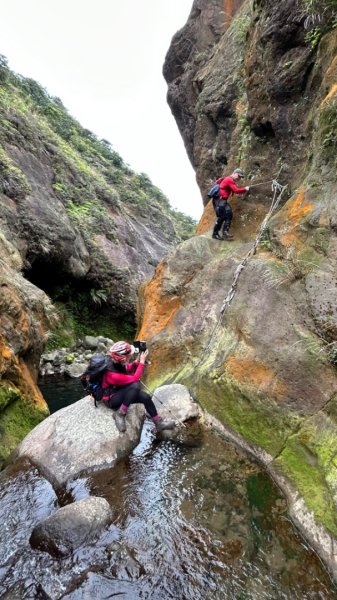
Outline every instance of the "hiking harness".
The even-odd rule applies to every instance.
[[[287,186],[283,186],[274,179],[273,178],[271,188],[274,193],[270,208],[261,225],[255,241],[249,251],[237,267],[234,273],[232,284],[222,305],[220,310],[220,314],[217,322],[214,327],[207,345],[201,354],[201,357],[195,368],[198,367],[202,360],[205,353],[210,347],[212,342],[222,323],[225,312],[230,305],[236,293],[238,280],[248,261],[255,253],[257,247],[263,235],[270,218],[277,208],[281,200],[282,195]],[[271,182],[263,182],[255,185],[261,185]]]

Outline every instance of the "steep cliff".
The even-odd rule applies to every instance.
[[[163,193],[154,186],[146,175],[133,172],[106,140],[99,140],[70,116],[58,98],[53,98],[35,81],[16,75],[8,69],[6,59],[0,57],[0,279],[1,285],[0,308],[0,462],[47,411],[44,401],[36,386],[39,358],[51,331],[57,326],[63,337],[65,328],[64,313],[58,314],[51,300],[67,306],[72,318],[100,333],[111,336],[114,328],[119,331],[134,328],[137,285],[153,274],[155,265],[179,241],[187,237],[194,229],[193,220],[171,208]]]
[[[233,198],[235,242],[229,243],[210,239],[215,214],[208,200],[195,237],[183,243],[159,265],[151,282],[144,288],[139,302],[140,336],[150,341],[152,363],[149,369],[149,383],[178,382],[190,385],[199,402],[270,464],[270,469],[301,495],[327,542],[319,542],[312,530],[312,538],[329,564],[336,567],[337,507],[337,403],[337,285],[336,270],[337,248],[336,225],[337,186],[336,169],[337,131],[337,31],[333,26],[335,15],[329,1],[320,22],[306,13],[307,2],[266,0],[238,2],[195,0],[187,25],[175,35],[165,61],[164,74],[168,83],[168,100],[179,127],[203,193],[216,177],[240,165],[245,170],[248,184],[277,178],[287,189],[278,212],[272,217],[260,246],[241,273],[234,298],[221,319],[220,312],[238,266],[247,254],[273,198],[269,183],[255,188],[247,199]],[[305,29],[311,18],[312,28]]]

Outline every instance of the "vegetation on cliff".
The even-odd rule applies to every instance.
[[[102,200],[115,207],[123,203],[137,206],[145,211],[151,209],[159,219],[161,214],[171,217],[178,239],[185,239],[194,232],[195,223],[192,218],[172,208],[163,193],[154,185],[145,173],[136,173],[127,165],[107,140],[97,138],[94,133],[82,127],[68,112],[59,98],[52,96],[34,80],[13,73],[8,67],[6,58],[0,55],[0,99],[1,117],[0,126],[1,160],[0,191],[14,199],[31,191],[24,172],[13,165],[3,146],[9,143],[17,144],[34,152],[37,139],[44,142],[53,157],[53,188],[60,199],[64,202],[68,213],[74,221],[87,221],[89,227],[106,234],[114,239],[114,226],[109,232],[102,228],[101,214],[106,210]]]
[[[66,316],[68,326],[64,341],[56,331],[50,343],[54,346],[83,333],[93,333],[93,319],[97,331],[110,336],[120,329],[125,335],[134,327],[135,291],[130,288],[132,257],[110,258],[114,247],[122,248],[119,232],[120,219],[126,219],[129,230],[124,233],[126,244],[140,250],[143,244],[141,236],[147,231],[137,231],[132,224],[132,220],[144,221],[166,245],[179,242],[193,234],[196,225],[193,219],[171,208],[167,199],[144,173],[136,173],[127,165],[107,140],[100,140],[91,132],[80,125],[67,111],[59,98],[53,97],[35,81],[15,74],[8,68],[6,58],[0,55],[0,193],[4,194],[5,234],[8,238],[9,199],[14,201],[20,213],[20,224],[16,225],[14,242],[22,248],[22,237],[27,241],[23,265],[25,276],[42,289],[59,305],[59,312]],[[41,188],[45,197],[46,211],[54,210],[53,197],[61,203],[66,213],[64,218],[55,204],[55,222],[44,224],[45,216],[31,212],[25,203],[25,197],[40,194]],[[80,248],[76,248],[72,266],[67,266],[67,259],[54,243],[54,239],[74,236],[80,234]],[[148,264],[148,276],[158,260],[145,241],[146,253],[143,262]],[[67,217],[73,231],[62,231],[59,223]],[[120,328],[120,318],[125,314],[125,327]],[[31,181],[42,168],[35,185]],[[136,273],[136,282],[142,276]]]

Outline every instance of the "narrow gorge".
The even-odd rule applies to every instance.
[[[244,599],[283,598],[294,576],[292,558],[297,553],[286,515],[323,562],[333,581],[337,578],[337,36],[337,0],[194,0],[187,22],[173,37],[162,70],[168,87],[167,100],[183,140],[205,204],[200,223],[175,210],[146,174],[133,172],[107,140],[99,139],[70,116],[59,98],[53,97],[34,81],[11,72],[5,58],[0,56],[0,461],[8,475],[3,492],[37,498],[42,488],[49,504],[34,512],[29,526],[34,526],[41,510],[43,518],[96,494],[121,509],[116,523],[92,550],[94,568],[85,551],[65,560],[65,572],[48,556],[46,564],[29,549],[27,554],[42,574],[48,564],[54,582],[42,575],[44,596],[34,581],[34,597],[78,600],[111,591],[109,580],[119,579],[119,593],[128,598],[159,598],[151,586],[154,580],[162,595],[173,580],[171,598],[223,598]],[[180,419],[191,423],[162,447],[154,442],[146,422],[139,447],[143,416],[140,410],[133,414],[134,429],[119,451],[112,422],[101,427],[102,412],[95,412],[88,399],[80,400],[80,412],[54,413],[48,422],[48,406],[38,387],[39,371],[51,355],[71,363],[79,347],[82,360],[94,337],[93,348],[106,352],[112,339],[145,339],[151,352],[145,380],[147,388],[188,395],[193,414]],[[243,169],[249,194],[232,196],[234,240],[213,240],[214,208],[206,193],[217,178],[231,174],[237,166]],[[306,550],[300,560],[308,597],[332,598],[335,591]],[[274,581],[268,588],[268,568],[253,585],[256,547],[288,558],[288,568],[272,565]],[[231,565],[226,576],[233,587],[222,587],[225,568],[247,554],[251,562],[242,587],[232,584],[238,576]],[[251,250],[277,190],[283,193],[255,249]],[[161,574],[162,565],[154,549],[162,543],[172,559],[170,575]],[[10,567],[3,587],[18,599],[23,592]],[[82,418],[72,450],[67,447],[67,415],[73,427],[80,413]],[[178,553],[185,571],[196,546],[196,565],[185,591]],[[175,554],[161,528],[162,516],[180,551]],[[248,540],[246,531],[259,520],[259,542]],[[92,442],[100,430],[104,455],[92,451]],[[193,497],[199,494],[200,521],[193,523]],[[54,453],[57,427],[64,417],[60,447]],[[136,528],[145,528],[153,545],[150,551]],[[224,311],[224,303],[239,271],[233,297]],[[222,547],[216,535],[226,537],[228,528],[233,534]],[[278,537],[269,532],[269,508]],[[28,567],[23,552],[17,556],[24,572]],[[209,518],[216,536],[205,534]],[[84,477],[86,452],[91,472]],[[292,540],[280,553],[283,536]],[[230,520],[238,507],[238,527]],[[140,586],[150,572],[149,588]],[[105,522],[113,519],[105,506]],[[205,456],[200,448],[205,438]]]

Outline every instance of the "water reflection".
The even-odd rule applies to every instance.
[[[4,516],[0,536],[0,597],[4,599],[80,600],[119,597],[129,600],[265,600],[328,600],[337,597],[336,590],[317,558],[305,544],[288,519],[285,500],[264,472],[242,453],[210,432],[189,436],[190,444],[155,440],[152,423],[146,422],[139,445],[128,460],[123,461],[113,469],[108,469],[70,483],[57,498],[49,483],[29,464],[19,464],[3,475],[1,484],[0,509]],[[78,549],[73,555],[58,559],[30,548],[28,540],[33,526],[61,505],[90,495],[104,496],[112,506],[116,515],[115,522],[94,542]]]
[[[191,448],[167,442],[151,447],[151,431],[149,425],[142,438],[142,444],[124,466],[120,465],[116,478],[105,487],[105,473],[95,474],[90,481],[92,493],[103,495],[112,503],[118,502],[118,524],[123,530],[123,541],[142,566],[146,575],[142,584],[147,593],[146,598],[178,598],[182,600],[234,599],[239,600],[277,599],[336,598],[336,592],[320,563],[293,528],[287,516],[285,500],[264,472],[237,450],[210,433],[205,435],[202,446]]]

